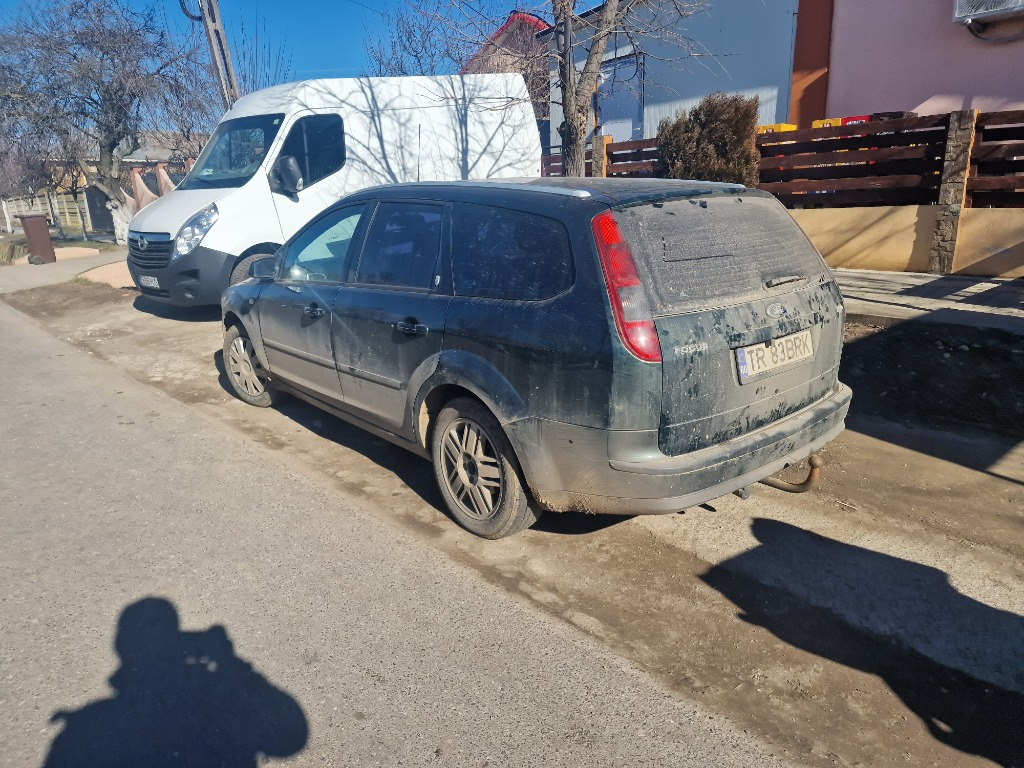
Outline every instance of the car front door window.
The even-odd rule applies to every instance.
[[[346,207],[330,213],[315,222],[295,239],[288,249],[279,273],[279,279],[296,282],[340,282],[347,266],[359,226],[366,211],[366,204]]]

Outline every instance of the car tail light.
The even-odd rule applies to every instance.
[[[662,362],[660,344],[645,290],[638,275],[633,256],[611,211],[606,211],[594,217],[592,224],[617,331],[622,342],[631,353],[641,360],[648,362]]]

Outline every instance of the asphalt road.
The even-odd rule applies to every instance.
[[[257,445],[206,425],[190,408],[40,329],[28,318],[0,303],[0,715],[0,762],[7,766],[130,764],[152,766],[257,765],[257,754],[290,758],[295,765],[599,766],[603,765],[758,766],[782,765],[754,738],[698,705],[672,695],[598,641],[486,581],[344,494],[329,492]]]

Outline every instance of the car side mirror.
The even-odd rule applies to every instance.
[[[249,276],[254,278],[261,282],[272,280],[275,275],[275,260],[272,258],[265,258],[254,261],[249,265],[248,272]]]
[[[295,157],[287,155],[281,155],[274,165],[274,174],[281,191],[289,196],[295,196],[304,186],[301,170]]]

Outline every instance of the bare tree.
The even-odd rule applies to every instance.
[[[202,85],[209,73],[196,35],[172,32],[154,6],[138,7],[126,0],[51,0],[45,4],[35,0],[22,6],[0,35],[0,109],[31,128],[26,133],[51,136],[51,143],[70,151],[88,185],[103,193],[112,212],[118,241],[124,242],[132,212],[120,180],[122,160],[141,147],[146,130],[179,132],[185,113],[202,106]],[[206,118],[190,115],[195,124]]]
[[[494,36],[505,19],[506,4],[487,0],[425,0],[407,3],[404,10],[388,12],[387,37],[367,45],[367,55],[375,74],[446,74],[463,68],[477,51],[489,48],[493,60],[535,82],[539,72],[553,80],[550,102],[560,106],[564,118],[558,129],[562,141],[563,173],[571,177],[585,174],[585,153],[592,105],[608,43],[614,36],[621,36],[637,57],[665,57],[654,51],[653,41],[659,50],[675,49],[669,60],[682,61],[694,54],[695,43],[681,31],[681,21],[706,7],[706,0],[609,0],[596,7],[578,14],[576,0],[551,0],[520,10],[551,21],[551,31],[545,34],[542,46],[526,47],[516,37],[506,40]]]

